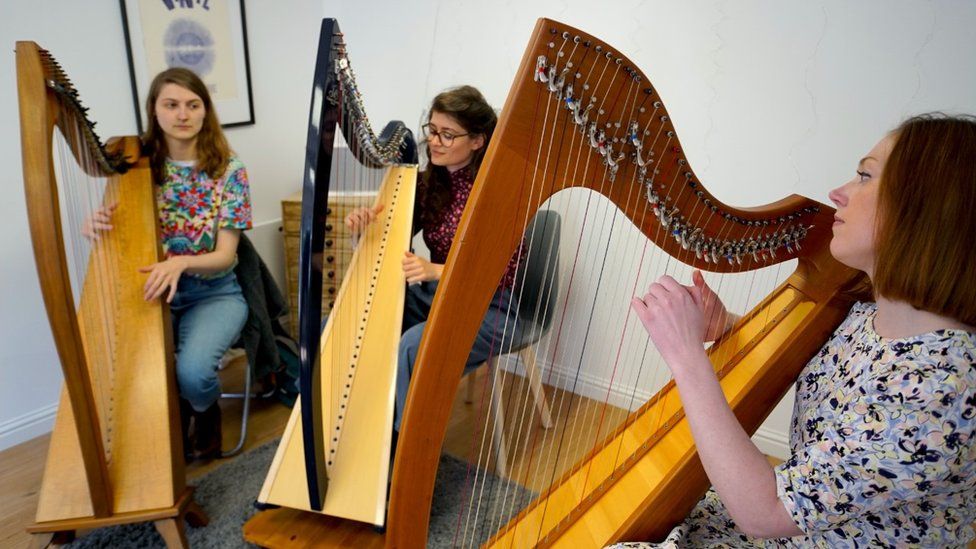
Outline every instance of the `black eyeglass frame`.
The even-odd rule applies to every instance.
[[[420,126],[420,130],[425,140],[429,140],[432,137],[436,137],[442,146],[449,147],[453,146],[455,139],[471,135],[471,133],[455,134],[453,132],[447,131],[449,138],[445,138],[442,131],[431,129],[431,125],[429,122]]]

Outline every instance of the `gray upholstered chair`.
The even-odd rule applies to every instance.
[[[543,387],[534,349],[535,344],[548,332],[556,305],[558,293],[558,266],[561,219],[558,213],[550,210],[539,210],[525,231],[526,263],[524,268],[520,269],[514,286],[519,298],[517,338],[505,354],[517,354],[525,368],[526,376],[543,429],[552,428],[551,413]],[[507,475],[508,463],[508,448],[505,438],[504,411],[501,386],[496,371],[500,355],[489,358],[487,374],[490,379],[490,406],[493,417],[493,437],[496,450],[496,471],[503,476]],[[473,402],[475,387],[474,375],[468,374],[466,402]]]

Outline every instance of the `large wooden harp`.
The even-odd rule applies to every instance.
[[[554,456],[572,446],[583,447],[570,457],[529,458],[527,463],[513,465],[508,491],[485,503],[476,498],[495,489],[477,484],[489,475],[475,472],[471,483],[458,489],[473,495],[459,516],[455,545],[599,547],[618,540],[656,538],[683,519],[708,486],[673,384],[665,381],[628,394],[632,404],[619,406],[597,401],[580,421],[584,403],[578,392],[587,368],[607,366],[607,379],[621,378],[622,358],[631,357],[637,382],[654,352],[646,337],[627,340],[637,328],[633,317],[616,328],[612,319],[628,317],[630,297],[646,287],[648,277],[641,269],[653,262],[666,265],[665,273],[694,268],[735,277],[751,271],[781,273],[747,313],[708,352],[730,403],[745,428],[753,433],[843,317],[851,304],[843,291],[859,277],[829,256],[833,209],[795,195],[761,208],[733,208],[710,195],[691,169],[663,103],[646,76],[620,52],[590,35],[546,18],[537,25],[512,86],[459,227],[423,338],[410,388],[394,468],[386,546],[410,548],[425,546],[436,470],[463,364],[499,280],[537,209],[566,201],[563,235],[586,237],[598,233],[608,237],[592,246],[564,242],[563,255],[569,267],[562,279],[547,344],[551,359],[547,379],[557,434],[504,427],[523,442],[508,445],[534,455],[547,444]],[[584,307],[567,310],[563,304],[579,295],[586,275],[594,281]],[[630,227],[636,245],[613,255],[613,239]],[[596,336],[619,340],[604,352],[592,352]],[[727,289],[739,288],[749,295],[752,282],[730,282]],[[633,260],[640,275],[629,274],[623,264]],[[593,312],[606,304],[614,306],[598,319]],[[529,489],[518,494],[509,489],[512,481]],[[535,311],[548,311],[546,304],[534,304]],[[480,431],[475,440],[492,441]]]
[[[42,293],[65,379],[50,445],[32,533],[64,533],[129,522],[153,521],[170,546],[186,546],[182,520],[186,514],[195,526],[207,523],[185,483],[168,308],[158,300],[147,302],[143,299],[144,276],[137,269],[161,260],[154,191],[147,157],[141,157],[138,137],[118,138],[104,148],[87,119],[76,90],[51,55],[32,42],[17,42],[16,51],[24,178],[31,234]],[[116,203],[112,229],[96,239],[82,235],[82,228],[95,209]]]
[[[401,121],[390,122],[378,136],[371,128],[338,24],[333,18],[322,21],[309,121],[302,205],[299,292],[300,399],[296,404],[257,502],[383,526],[385,519],[392,427],[396,356],[405,287],[400,261],[410,245],[416,171],[416,146],[411,133]],[[361,197],[361,202],[341,202],[350,207],[383,204],[385,209],[360,237],[353,252],[349,242],[334,242],[335,228],[342,226],[346,210],[330,196]],[[324,296],[333,305],[330,311],[323,311],[323,279],[344,275],[334,271],[336,254],[351,253],[348,269],[336,296]],[[255,528],[245,527],[245,536],[257,543],[268,543]],[[339,129],[347,147],[333,147]]]

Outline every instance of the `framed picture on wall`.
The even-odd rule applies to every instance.
[[[193,70],[205,83],[214,102],[216,112],[223,127],[254,124],[254,116],[243,0],[120,0],[122,18],[138,128],[140,134],[145,130],[144,109],[150,83],[156,74],[171,67],[183,67]]]

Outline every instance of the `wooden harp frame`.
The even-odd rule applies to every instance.
[[[402,424],[394,468],[386,547],[416,548],[424,546],[438,459],[464,362],[495,287],[519,242],[528,219],[551,194],[568,187],[586,187],[607,196],[653,243],[680,261],[708,271],[741,272],[796,258],[797,270],[714,346],[710,354],[735,414],[751,434],[785,393],[801,369],[844,318],[852,302],[844,291],[860,280],[860,274],[832,260],[829,250],[833,208],[795,195],[761,208],[733,208],[716,199],[699,183],[683,153],[667,112],[646,78],[625,56],[591,35],[551,20],[540,18],[524,56],[469,199],[447,261],[419,351]],[[655,539],[686,516],[708,486],[671,383],[614,431],[602,446],[617,445],[624,458],[608,461],[598,446],[538,499],[551,509],[565,507],[565,517],[540,517],[532,503],[488,542],[502,546],[598,546],[625,539]],[[585,180],[573,180],[569,162],[536,163],[542,130],[555,137],[586,130],[591,145],[577,149],[599,161]],[[584,91],[572,73],[587,73],[599,63],[614,73]],[[591,473],[584,504],[566,503],[580,487],[574,474],[585,466]],[[652,136],[638,146],[624,130],[633,119]],[[556,53],[565,43],[576,46],[572,71]],[[648,112],[639,114],[626,99],[636,85]],[[543,130],[540,118],[549,98],[561,105]],[[590,97],[607,98],[592,110],[584,109]],[[691,212],[712,211],[701,224]],[[652,169],[643,175],[637,157]],[[602,124],[592,130],[588,116]],[[656,214],[646,215],[650,201]]]
[[[182,518],[188,517],[192,525],[206,525],[207,517],[192,500],[192,489],[185,486],[182,444],[180,436],[169,309],[163,302],[144,302],[142,295],[143,278],[137,268],[161,260],[155,199],[148,158],[141,155],[141,143],[137,137],[115,138],[104,147],[87,119],[76,90],[51,55],[33,42],[17,42],[16,51],[24,177],[30,227],[41,290],[65,380],[39,497],[37,521],[28,532],[73,535],[73,530],[152,520],[169,544],[186,546]],[[53,142],[55,127],[59,127],[72,157],[88,177],[107,178],[104,200],[118,202],[112,229],[91,252],[76,308],[65,246]],[[105,377],[97,375],[95,363],[116,363],[110,406],[96,389]],[[111,280],[100,280],[92,274],[103,253],[99,246],[125,251],[114,256]],[[106,350],[90,334],[114,329],[114,344]],[[114,316],[124,316],[126,321],[105,327],[95,325]],[[92,296],[107,292],[115,296],[108,306]]]

